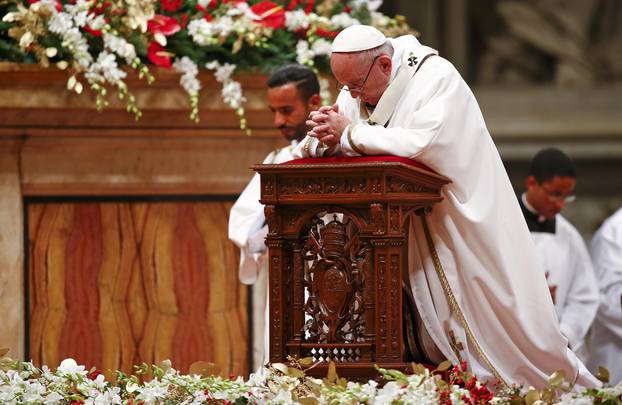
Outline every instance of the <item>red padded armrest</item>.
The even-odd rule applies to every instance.
[[[336,157],[314,158],[304,158],[291,160],[281,164],[328,164],[351,163],[363,163],[386,162],[396,162],[405,164],[432,172],[435,172],[425,165],[416,161],[407,158],[387,155],[378,155],[374,156],[350,157]]]

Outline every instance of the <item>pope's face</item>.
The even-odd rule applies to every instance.
[[[304,101],[294,83],[289,83],[279,87],[269,88],[267,92],[267,97],[270,110],[274,113],[274,125],[288,141],[303,139],[306,133],[306,126],[305,121],[313,106],[311,101],[307,102]]]
[[[333,53],[331,57],[331,67],[333,74],[339,83],[349,88],[350,95],[354,98],[359,98],[364,102],[371,105],[376,105],[389,83],[392,65],[391,58],[387,55],[381,55],[365,63],[361,63],[361,57],[356,53]]]
[[[529,176],[527,180],[527,200],[532,207],[540,214],[549,219],[554,218],[562,209],[566,205],[567,201],[573,198],[576,181],[575,177],[565,177],[557,176],[539,183],[533,176]]]

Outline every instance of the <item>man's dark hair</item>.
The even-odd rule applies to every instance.
[[[569,177],[576,178],[576,170],[573,162],[565,153],[558,149],[554,148],[548,148],[542,150],[536,154],[531,162],[528,175],[534,176],[538,183],[541,183],[549,180],[556,176],[563,177]]]
[[[319,94],[319,83],[316,74],[308,67],[298,64],[288,64],[279,67],[273,70],[267,81],[267,86],[270,88],[280,87],[290,83],[294,83],[302,98],[305,102],[309,100],[309,98],[315,94]]]

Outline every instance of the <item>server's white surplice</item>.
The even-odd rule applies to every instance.
[[[521,199],[521,206],[535,245],[540,266],[546,277],[548,286],[554,289],[555,298],[554,303],[559,320],[561,332],[568,339],[570,347],[584,360],[586,355],[584,339],[594,319],[599,303],[598,285],[592,265],[589,253],[581,236],[574,226],[560,214],[549,220],[538,218],[538,214],[532,206],[531,208],[524,193]]]
[[[595,372],[599,366],[607,367],[610,372],[610,382],[614,384],[622,381],[622,209],[619,209],[614,215],[604,222],[595,235],[592,241],[591,250],[592,258],[600,289],[600,305],[593,325],[590,346],[590,355],[588,363]]]

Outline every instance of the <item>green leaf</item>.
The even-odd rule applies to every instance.
[[[272,368],[273,368],[279,371],[285,375],[288,375],[289,373],[289,367],[286,365],[282,363],[273,363],[271,364]]]
[[[437,368],[436,371],[443,372],[449,369],[452,365],[452,363],[448,360],[447,360],[440,363]]]
[[[313,397],[301,397],[303,398],[298,398],[298,402],[303,405],[317,405],[319,404],[319,400]]]
[[[412,363],[412,366],[413,374],[418,375],[424,375],[426,371],[425,365],[424,367],[423,365],[416,363]]]
[[[335,363],[331,360],[329,362],[328,368],[327,375],[326,379],[330,382],[332,383],[336,383],[338,379],[338,375],[336,371],[336,367]]]
[[[213,375],[218,375],[220,372],[220,368],[214,363],[203,361],[198,361],[191,364],[189,369],[188,374],[193,374],[206,377]]]
[[[609,383],[610,379],[610,375],[609,370],[605,367],[599,366],[598,369],[597,378],[601,381],[605,383]]]
[[[535,401],[540,400],[541,396],[540,392],[534,389],[531,389],[525,396],[524,400],[526,405],[530,405],[534,403]]]
[[[293,377],[299,378],[303,378],[305,377],[305,373],[301,370],[297,368],[293,367],[289,367],[288,370],[288,374]]]
[[[564,382],[565,378],[565,374],[563,370],[558,370],[552,374],[548,379],[549,386],[552,388],[556,388],[558,387]]]
[[[313,365],[313,357],[306,357],[301,359],[297,362],[303,367],[308,367],[312,365]]]

